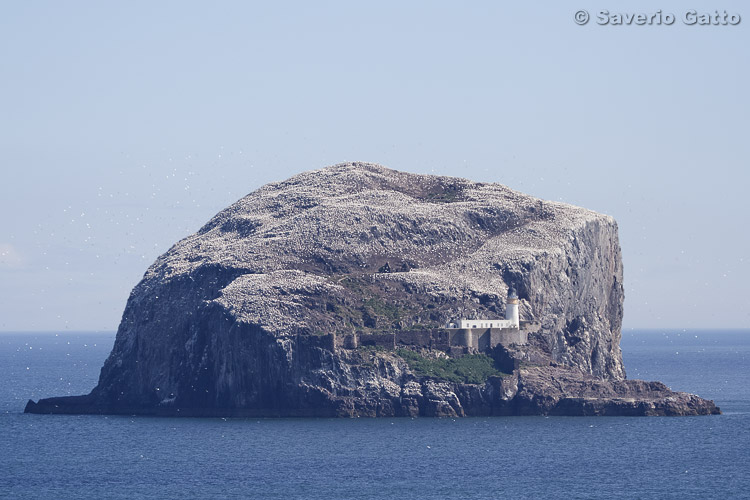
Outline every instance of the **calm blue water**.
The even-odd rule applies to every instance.
[[[715,400],[725,413],[721,417],[617,418],[526,417],[453,419],[260,420],[252,419],[188,419],[128,417],[24,415],[26,399],[87,392],[95,385],[99,370],[112,345],[114,334],[0,334],[0,458],[0,498],[262,498],[277,499],[396,498],[402,499],[529,498],[746,498],[750,496],[750,331],[649,331],[625,332],[622,345],[629,378],[659,379],[674,389],[693,392]]]

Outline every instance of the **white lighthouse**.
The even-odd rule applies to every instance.
[[[527,344],[529,333],[538,332],[541,325],[537,322],[524,321],[523,327],[521,327],[519,315],[519,298],[515,289],[511,286],[508,291],[505,309],[505,319],[476,319],[461,318],[455,323],[448,323],[446,327],[450,345],[478,349],[483,352],[498,345],[520,345]]]
[[[519,328],[519,316],[518,305],[519,303],[518,296],[514,288],[510,288],[508,294],[506,305],[505,319],[510,321],[511,327],[515,328]]]
[[[449,323],[445,326],[448,329],[472,330],[477,329],[481,330],[488,329],[520,329],[519,312],[519,301],[517,293],[514,288],[510,287],[508,291],[505,313],[505,319],[471,319],[463,318],[458,320],[457,323]]]

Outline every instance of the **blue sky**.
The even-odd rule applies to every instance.
[[[202,2],[7,2],[0,9],[0,147],[3,180],[0,193],[0,330],[115,330],[130,290],[155,258],[229,204],[265,183],[342,161],[363,160],[402,170],[458,176],[503,184],[538,197],[572,203],[612,215],[618,220],[625,267],[625,327],[750,327],[750,261],[747,219],[750,41],[750,11],[740,2],[701,2],[706,12],[726,10],[744,16],[738,26],[685,26],[680,19],[688,8],[676,2],[633,2],[619,12],[673,12],[678,20],[671,26],[599,26],[595,13],[615,6],[592,2],[554,2],[502,7],[499,2]],[[592,20],[583,27],[572,18],[579,9],[589,10]]]

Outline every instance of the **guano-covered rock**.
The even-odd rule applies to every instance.
[[[566,204],[539,200],[497,184],[476,183],[464,179],[405,173],[366,163],[348,163],[308,172],[262,187],[219,213],[199,231],[174,245],[148,269],[127,302],[112,352],[102,368],[98,386],[88,395],[30,401],[25,411],[40,413],[117,413],[179,415],[324,416],[447,416],[549,414],[583,415],[678,415],[718,413],[713,403],[688,394],[672,392],[660,383],[626,380],[619,344],[623,307],[623,272],[616,222],[610,217]],[[444,326],[454,319],[501,317],[510,286],[517,288],[521,320],[539,325],[525,345],[495,346],[482,352],[440,344],[447,338]]]

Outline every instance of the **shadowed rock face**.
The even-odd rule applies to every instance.
[[[622,264],[615,220],[610,217],[569,205],[539,200],[496,184],[480,184],[463,179],[403,173],[372,164],[350,163],[305,173],[260,188],[216,215],[199,231],[176,244],[149,268],[128,299],[112,353],[106,361],[97,386],[88,396],[49,399],[27,405],[27,411],[223,415],[469,415],[554,413],[569,414],[692,414],[719,411],[712,404],[697,397],[675,393],[658,384],[646,390],[640,381],[626,381],[619,345],[623,298]],[[510,375],[490,377],[485,384],[465,384],[417,376],[396,352],[336,349],[329,334],[441,326],[458,317],[502,317],[507,290],[512,284],[519,291],[521,319],[541,321],[542,327],[524,350],[495,350],[496,362],[515,367]]]

